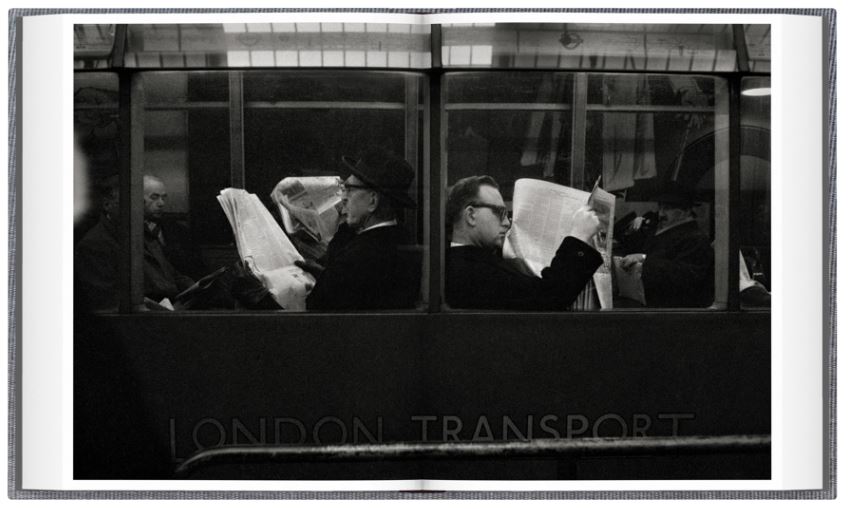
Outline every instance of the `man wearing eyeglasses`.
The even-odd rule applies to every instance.
[[[403,254],[400,248],[408,242],[406,232],[398,223],[399,210],[416,206],[407,193],[414,178],[414,171],[407,162],[381,150],[372,150],[359,160],[345,156],[341,158],[351,174],[343,183],[342,214],[344,222],[328,248],[325,270],[315,270],[314,264],[298,263],[301,267],[316,275],[316,284],[307,299],[307,310],[350,310],[401,309],[413,307],[420,287],[420,264],[416,264],[412,258]]]
[[[573,219],[573,229],[563,241],[549,267],[544,269],[540,278],[521,273],[502,257],[503,244],[511,223],[508,212],[495,180],[488,176],[474,176],[459,180],[450,189],[446,209],[450,243],[446,258],[446,301],[451,307],[473,309],[536,310],[567,310],[586,285],[602,262],[602,256],[587,243],[599,231],[600,223],[595,213],[586,206],[578,210]]]

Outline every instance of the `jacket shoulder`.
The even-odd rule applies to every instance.
[[[82,237],[75,247],[76,253],[110,253],[118,250],[119,246],[116,238],[107,229],[101,222],[96,224]]]

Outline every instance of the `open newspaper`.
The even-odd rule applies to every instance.
[[[536,179],[518,179],[515,184],[513,199],[513,222],[504,246],[504,258],[516,259],[517,265],[530,274],[540,277],[542,270],[551,263],[562,241],[571,230],[573,213],[587,202],[596,212],[601,222],[601,231],[593,240],[594,246],[603,257],[603,263],[594,274],[593,281],[601,309],[611,309],[613,304],[611,251],[612,253],[612,229],[615,211],[615,196],[595,185],[592,193]],[[578,297],[575,307],[582,309],[590,308],[589,303]]]
[[[303,258],[256,195],[249,193],[242,189],[227,188],[221,191],[217,198],[220,203],[232,226],[237,247],[240,257],[252,274],[258,278],[269,291],[276,302],[286,310],[306,310],[306,297],[316,282],[312,276],[293,264]]]
[[[271,198],[277,206],[281,215],[284,228],[289,235],[302,231],[324,246],[328,244],[337,230],[339,219],[339,208],[341,201],[341,178],[334,176],[323,177],[286,177],[276,185],[271,194]]]

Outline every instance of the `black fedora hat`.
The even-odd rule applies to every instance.
[[[409,188],[415,176],[414,171],[406,161],[391,155],[383,151],[369,151],[360,160],[347,156],[342,156],[342,160],[353,174],[367,185],[390,199],[398,205],[407,208],[415,208],[415,201],[408,195]]]
[[[695,195],[694,190],[690,187],[685,186],[676,181],[667,182],[656,199],[658,203],[680,208],[690,208],[699,204],[695,199]]]

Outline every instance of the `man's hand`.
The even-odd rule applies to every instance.
[[[326,268],[314,261],[308,260],[297,260],[293,263],[298,267],[311,274],[317,279],[321,275]]]
[[[639,268],[646,258],[646,255],[641,253],[636,253],[627,255],[621,259],[621,267],[628,272],[632,272],[634,268]]]
[[[600,221],[596,214],[587,204],[575,211],[572,217],[573,226],[569,235],[589,244],[591,240],[600,230]]]
[[[627,233],[639,231],[646,219],[642,216],[638,216],[632,220],[629,224],[627,228]]]

